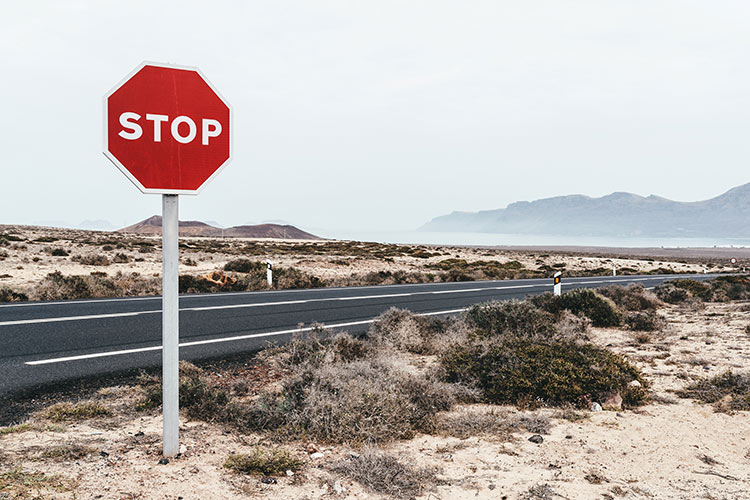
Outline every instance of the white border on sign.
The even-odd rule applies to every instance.
[[[186,66],[173,64],[144,61],[116,84],[103,98],[103,120],[104,124],[103,131],[103,153],[143,194],[160,194],[197,195],[210,183],[217,174],[222,171],[231,160],[233,155],[234,134],[233,109],[231,105],[207,78],[199,68],[192,66]],[[132,175],[108,149],[108,124],[107,115],[108,109],[107,105],[109,97],[145,66],[151,66],[191,71],[195,71],[229,109],[229,157],[195,190],[152,189],[146,188]]]

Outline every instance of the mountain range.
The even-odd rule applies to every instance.
[[[518,234],[583,236],[650,237],[750,237],[750,183],[734,188],[709,200],[693,202],[680,202],[653,195],[645,197],[630,193],[617,192],[598,198],[581,195],[560,196],[532,201],[515,202],[505,208],[475,212],[457,212],[437,217],[420,227],[419,231],[444,232],[472,232]]]
[[[223,229],[200,221],[179,221],[179,236],[198,236],[260,238],[293,239],[320,239],[319,237],[301,230],[291,225],[265,224],[235,226]],[[162,216],[155,215],[133,225],[117,230],[117,232],[143,234],[161,234],[162,224]]]

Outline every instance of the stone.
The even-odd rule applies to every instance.
[[[529,441],[536,444],[541,444],[544,440],[542,436],[538,434],[534,434],[536,435],[532,435],[528,440]]]
[[[340,480],[338,480],[334,483],[333,488],[334,492],[338,494],[342,494],[346,491]]]
[[[316,460],[324,457],[324,453],[320,452],[315,452],[310,455],[310,458]]]
[[[610,410],[618,410],[622,409],[622,404],[623,400],[619,392],[617,392],[610,395],[602,404],[602,408]]]
[[[634,387],[641,387],[642,384],[637,380],[634,380],[629,383],[629,386]]]
[[[595,412],[599,412],[603,410],[602,406],[597,402],[594,402],[591,407],[591,411]]]
[[[169,459],[167,458],[161,458],[158,462],[159,465],[167,465],[169,463]]]

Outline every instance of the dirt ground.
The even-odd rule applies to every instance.
[[[697,378],[750,366],[750,337],[745,329],[750,322],[749,305],[734,302],[694,307],[668,306],[660,311],[669,319],[665,330],[639,337],[624,328],[593,328],[594,341],[625,355],[642,369],[652,384],[654,402],[634,410],[573,412],[544,408],[524,412],[548,417],[553,424],[541,443],[530,442],[531,433],[517,431],[513,436],[487,435],[464,438],[423,435],[382,448],[408,464],[436,468],[440,481],[419,497],[426,499],[589,499],[641,498],[664,499],[750,499],[750,420],[747,412],[719,413],[713,406],[678,397],[673,393]],[[0,428],[0,498],[207,499],[265,498],[270,499],[388,498],[331,471],[331,464],[363,450],[301,442],[274,444],[261,435],[241,435],[211,424],[182,419],[180,457],[160,465],[160,416],[154,412],[140,413],[133,410],[139,392],[133,386],[125,385],[101,388],[94,397],[111,410],[111,415],[61,423],[49,419],[42,410],[31,415],[23,428]],[[280,446],[305,462],[300,471],[272,478],[233,473],[222,466],[229,455],[248,451],[258,444]],[[519,409],[500,407],[511,414]],[[475,409],[490,408],[486,405],[471,405]]]
[[[669,272],[720,272],[732,270],[727,259],[710,256],[683,258],[676,256],[666,258],[632,255],[632,251],[625,249],[578,252],[571,248],[563,252],[538,248],[523,250],[497,248],[443,247],[420,245],[397,245],[355,242],[264,240],[233,238],[180,237],[181,272],[194,275],[205,275],[222,268],[228,261],[240,258],[262,261],[270,259],[276,267],[292,267],[331,282],[353,276],[383,271],[395,271],[435,273],[434,265],[447,259],[462,259],[468,262],[491,261],[502,263],[516,261],[530,271],[542,269],[562,269],[567,273],[610,272],[614,264],[620,272],[643,273],[665,270]],[[159,237],[118,233],[21,226],[0,226],[0,286],[25,292],[50,273],[59,271],[64,275],[84,275],[99,273],[112,276],[119,272],[127,274],[136,273],[144,277],[158,277],[161,273],[161,242]],[[545,276],[553,273],[544,271]]]

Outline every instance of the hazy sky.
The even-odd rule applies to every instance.
[[[750,180],[750,2],[743,1],[435,1],[178,1],[24,1],[4,1],[0,7],[0,138],[3,178],[0,199],[0,223],[29,223],[42,220],[106,219],[120,227],[161,211],[159,195],[142,195],[102,154],[102,95],[143,60],[199,66],[233,106],[235,115],[234,160],[198,197],[181,196],[181,219],[214,220],[226,225],[280,218],[304,227],[357,230],[408,230],[449,211],[500,208],[513,201],[576,193],[598,196],[619,190],[688,201],[708,198]]]

